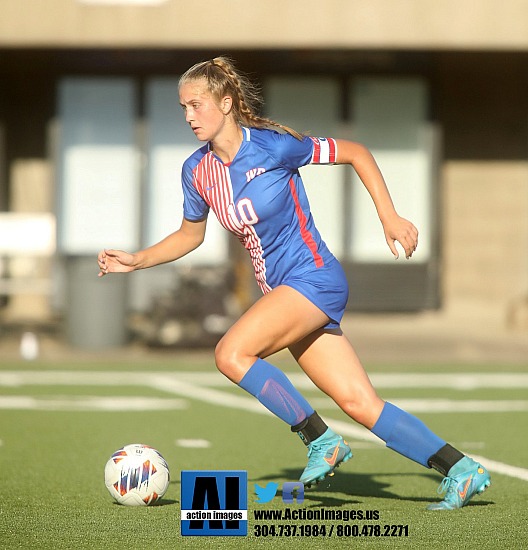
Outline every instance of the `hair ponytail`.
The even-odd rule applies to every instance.
[[[227,95],[232,97],[233,102],[232,111],[235,119],[240,125],[259,128],[276,127],[300,140],[304,139],[301,134],[289,127],[278,123],[268,118],[262,117],[257,114],[264,103],[259,89],[247,76],[236,70],[234,63],[229,57],[221,56],[208,61],[198,63],[186,71],[180,78],[179,86],[187,82],[204,79],[212,96],[218,100]]]

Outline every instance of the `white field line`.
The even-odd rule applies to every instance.
[[[174,441],[176,445],[183,448],[211,448],[211,442],[207,440],[203,439],[178,439]]]
[[[482,413],[491,412],[495,413],[506,412],[524,412],[528,411],[528,401],[516,400],[462,400],[409,398],[403,399],[386,397],[386,399],[395,405],[409,412],[433,414],[438,413]],[[317,397],[309,399],[311,406],[318,411],[322,409],[335,408],[336,406],[332,399],[328,397]]]
[[[54,398],[42,397],[18,396],[0,396],[0,410],[7,410],[104,411],[142,411],[165,410],[179,410],[187,408],[187,403],[183,400],[164,398],[113,396],[104,397],[96,396],[58,396]],[[523,412],[528,411],[528,401],[488,401],[456,400],[388,399],[391,403],[409,412],[433,414],[438,413],[478,413]],[[319,412],[323,409],[336,408],[335,403],[329,398],[315,398],[310,400],[310,404]],[[153,388],[163,391],[167,386],[153,385],[148,384]],[[199,399],[198,395],[193,393],[193,398]],[[246,403],[243,408],[249,407],[251,403]],[[200,393],[211,391],[205,388]],[[255,407],[261,407],[254,400]]]
[[[125,385],[130,386],[145,385],[150,377],[161,376],[204,386],[220,387],[233,385],[232,383],[213,369],[209,372],[200,372],[184,371],[175,373],[167,372],[145,372],[66,371],[0,371],[0,386],[16,387],[26,385]],[[411,373],[393,374],[376,373],[368,375],[376,388],[443,388],[465,390],[484,388],[520,389],[528,388],[528,374],[520,373],[456,373],[450,374],[424,373]],[[314,388],[313,384],[305,374],[287,372],[288,376],[294,385],[300,389]]]
[[[254,398],[243,395],[236,395],[213,389],[204,387],[176,379],[171,376],[158,375],[149,377],[148,382],[149,387],[175,394],[217,405],[263,414],[272,414],[266,409]]]
[[[482,464],[490,471],[502,474],[523,480],[528,482],[528,469],[513,466],[496,461],[477,455],[471,454],[472,458]]]
[[[426,399],[392,399],[391,402],[401,408],[408,411],[426,413],[437,413],[492,412],[496,413],[501,412],[521,412],[528,411],[528,401],[514,400],[470,400]]]
[[[106,397],[92,396],[63,396],[51,398],[38,398],[27,396],[0,396],[0,409],[21,410],[73,411],[127,411],[180,410],[188,407],[188,403],[182,399],[173,399],[144,397],[122,396],[110,396]]]
[[[429,373],[431,374],[417,373],[393,374],[386,374],[378,373],[371,376],[372,381],[375,387],[390,388],[446,388],[462,390],[471,390],[481,388],[528,388],[528,374],[518,373],[465,373],[443,374]]]
[[[0,387],[18,387],[28,385],[107,386],[154,386],[158,389],[164,389],[163,384],[191,384],[193,388],[199,387],[202,393],[213,387],[232,387],[232,383],[216,371],[206,372],[185,371],[176,373],[164,372],[147,372],[61,371],[0,371]],[[519,388],[528,387],[528,375],[515,373],[491,374],[473,374],[461,373],[453,375],[432,374],[379,374],[370,376],[376,388],[435,388],[472,389],[493,387],[510,388]],[[410,412],[421,413],[522,412],[528,410],[528,401],[496,400],[401,399],[388,399],[396,405]],[[0,408],[50,409],[53,405],[49,402],[41,405],[35,401],[30,404],[29,397],[25,408],[21,396],[18,402],[14,399],[0,399]],[[303,373],[287,373],[297,389],[314,390],[313,384]],[[315,397],[310,400],[315,409],[335,406],[329,397]],[[160,403],[153,408],[175,408],[168,402],[165,407]],[[78,404],[62,406],[76,409],[83,406]],[[58,409],[62,407],[58,402],[54,407]],[[241,396],[233,396],[232,400],[237,400]],[[251,400],[256,408],[261,406]],[[131,410],[136,405],[130,403]],[[247,401],[245,407],[251,406]],[[196,394],[196,390],[189,390]],[[105,405],[99,406],[104,409]]]
[[[88,372],[74,371],[0,371],[0,386],[11,387],[17,387],[27,385],[32,385],[36,386],[45,385],[49,385],[56,386],[60,385],[83,386],[142,386],[149,385],[144,382],[152,373],[132,372],[114,372],[94,371]]]

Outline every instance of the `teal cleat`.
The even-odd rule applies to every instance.
[[[336,467],[347,461],[353,456],[351,450],[346,441],[341,437],[328,428],[325,433],[308,445],[308,463],[299,480],[308,488],[314,483],[318,483],[323,480],[328,476],[332,476]]]
[[[430,504],[427,508],[429,510],[452,510],[461,508],[466,505],[475,494],[480,494],[486,490],[491,484],[490,475],[484,467],[469,457],[464,457],[449,470],[448,476],[444,478],[437,491],[439,494],[446,492],[445,499],[437,503]]]

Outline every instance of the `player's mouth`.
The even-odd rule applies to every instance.
[[[205,131],[204,128],[200,127],[191,127],[197,139],[201,141],[205,141],[207,139],[203,136],[205,135]]]

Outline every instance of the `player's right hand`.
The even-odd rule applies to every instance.
[[[135,269],[134,260],[135,260],[134,255],[120,250],[105,249],[98,254],[98,264],[100,271],[98,275],[100,278],[109,273],[120,272],[130,272]]]

